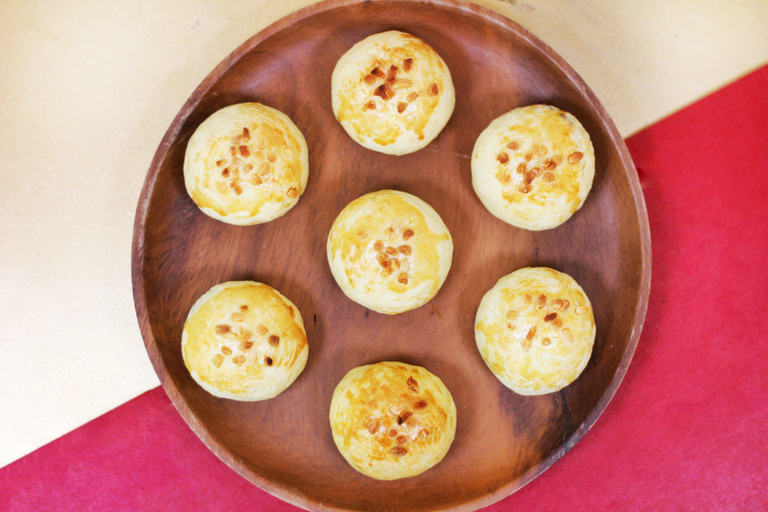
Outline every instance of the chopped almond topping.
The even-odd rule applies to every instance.
[[[561,308],[563,312],[564,311],[568,310],[570,303],[568,300],[564,300],[563,299]]]
[[[403,67],[406,72],[410,70],[413,64],[414,60],[412,58],[408,58],[403,61]]]
[[[249,141],[250,137],[250,133],[248,128],[246,127],[243,128],[242,140],[246,142]]]
[[[231,139],[231,144],[234,145],[239,145],[242,139],[242,137],[241,135],[237,135]]]
[[[374,95],[381,97],[382,99],[386,101],[392,98],[395,94],[394,90],[390,87],[388,83],[384,83],[378,87],[374,93]]]
[[[519,149],[520,145],[519,144],[517,141],[512,141],[506,145],[507,148],[514,151],[515,150]]]
[[[407,449],[401,446],[395,446],[389,451],[394,455],[400,457],[404,456],[408,453]]]
[[[268,329],[264,326],[260,324],[260,325],[257,326],[256,330],[258,334],[263,335],[267,333],[268,331]]]
[[[219,167],[223,166],[226,162],[226,160],[221,159],[223,160],[219,160],[216,162],[216,166]]]
[[[496,159],[502,164],[505,164],[509,162],[509,158],[506,152],[501,152],[497,155]]]
[[[387,255],[383,253],[379,253],[377,256],[377,260],[382,267],[387,268],[389,267],[388,261],[389,259]]]
[[[278,336],[274,335],[270,335],[268,339],[269,344],[273,346],[277,346],[280,340],[280,339]]]
[[[579,152],[573,152],[575,153],[571,153],[568,157],[568,163],[571,164],[575,164],[579,162],[583,157],[583,153]]]
[[[380,240],[379,240],[374,243],[373,247],[376,252],[380,252],[383,250],[384,246],[383,242]]]
[[[237,148],[234,146],[230,146],[230,152],[231,156],[236,156],[237,154]]]
[[[244,315],[240,312],[235,312],[231,314],[231,319],[236,322],[242,322],[244,319]]]
[[[547,346],[551,344],[551,339],[547,337],[545,337],[542,341],[542,346]]]
[[[245,356],[239,355],[237,356],[236,356],[232,359],[233,363],[239,366],[245,363],[246,359]]]
[[[371,86],[375,84],[376,79],[372,74],[368,74],[363,79],[366,85]]]
[[[561,155],[555,155],[550,159],[557,165],[562,164],[563,158]]]
[[[273,365],[273,361],[271,357],[265,357],[264,361],[266,365],[270,367]]]
[[[248,305],[244,304],[245,305],[241,305],[239,309],[243,312],[247,312],[249,308],[248,309]]]
[[[296,188],[290,188],[286,193],[286,195],[290,198],[294,198],[298,197],[299,194]]]
[[[403,231],[403,240],[407,240],[413,236],[415,235],[414,231],[409,228],[408,228]]]
[[[225,177],[225,178],[229,177],[230,173],[229,168],[224,168],[221,172],[221,176]]]
[[[407,421],[413,414],[412,412],[408,411],[406,412],[404,412],[400,417],[399,415],[399,420],[401,420],[402,420],[402,424],[403,423]],[[400,421],[397,422],[400,423],[401,423]]]
[[[427,404],[426,400],[420,400],[413,405],[414,409],[419,410],[426,408],[428,404]]]
[[[244,172],[247,173],[253,170],[253,165],[249,164],[246,164],[244,167]]]
[[[519,191],[524,194],[531,192],[532,188],[530,185],[530,184],[525,183],[518,186],[518,191]]]
[[[230,355],[232,354],[232,350],[229,348],[225,346],[221,348],[221,350],[222,354],[226,355]]]
[[[248,146],[244,145],[240,145],[242,146],[239,146],[239,151],[242,157],[248,157],[250,156],[250,152]]]
[[[374,100],[369,100],[365,105],[365,109],[372,110],[373,110],[376,108],[376,104]]]
[[[391,65],[385,78],[385,83],[389,83],[394,82],[396,78],[396,74],[399,68],[395,65]]]
[[[241,351],[245,351],[250,349],[253,347],[254,343],[250,341],[245,341],[241,343],[239,347]]]
[[[412,92],[408,94],[406,99],[407,99],[408,102],[411,102],[415,101],[418,97],[418,93],[414,92]]]
[[[410,256],[412,252],[412,249],[410,245],[400,245],[397,250],[402,254],[408,256]]]
[[[548,182],[549,183],[553,183],[556,179],[555,175],[553,173],[547,172],[543,177],[544,181]]]
[[[418,383],[413,377],[409,377],[407,381],[407,385],[410,390],[414,392],[418,392],[419,391],[419,387]]]
[[[385,250],[385,253],[390,254],[388,255],[394,256],[397,254],[397,250],[395,248],[391,247],[387,247]]]
[[[439,92],[439,91],[438,87],[436,83],[433,83],[429,85],[428,90],[428,94],[431,96],[437,96]]]
[[[236,195],[241,195],[243,191],[240,185],[236,183],[232,186],[232,188]]]
[[[546,322],[550,322],[557,318],[557,313],[553,312],[553,313],[548,314],[544,317],[544,321]]]
[[[276,160],[276,155],[273,153],[269,153],[267,156],[267,158],[269,161],[274,163]]]
[[[230,326],[225,324],[215,325],[215,330],[216,334],[222,335],[230,331]]]
[[[528,171],[524,173],[524,180],[526,184],[530,184],[533,180],[535,177],[534,173],[530,171]]]
[[[529,331],[526,336],[526,340],[532,340],[536,333],[537,329],[537,328],[534,324],[529,330]]]
[[[546,295],[542,294],[540,294],[537,300],[537,307],[539,308],[543,308],[547,303],[547,299]]]
[[[404,285],[406,285],[408,284],[408,280],[407,273],[400,273],[398,277],[398,282]]]
[[[398,113],[403,113],[406,108],[408,107],[408,103],[403,102],[399,102],[397,105],[397,109]]]
[[[250,183],[255,186],[258,185],[262,184],[263,182],[259,176],[254,174],[250,179]]]
[[[213,357],[213,362],[216,368],[218,368],[222,365],[224,358],[221,354],[218,354]]]
[[[385,76],[384,72],[377,67],[375,67],[371,72],[371,74],[377,77],[381,78]]]

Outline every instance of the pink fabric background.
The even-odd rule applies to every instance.
[[[527,487],[487,509],[494,511],[517,509],[558,511],[607,510],[768,510],[768,358],[768,328],[765,323],[768,288],[768,72],[767,66],[630,138],[627,142],[636,164],[647,202],[653,242],[652,290],[644,331],[623,384],[597,424],[569,453]],[[160,387],[137,398],[0,470],[0,511],[111,510],[298,510],[248,483],[217,459],[184,423]]]

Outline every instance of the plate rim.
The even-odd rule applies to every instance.
[[[239,458],[219,442],[189,408],[170,375],[158,348],[147,313],[143,274],[145,231],[149,206],[161,166],[181,128],[208,91],[232,65],[262,42],[295,24],[318,14],[358,4],[420,4],[463,11],[515,33],[547,57],[584,97],[600,118],[626,172],[637,220],[640,240],[640,286],[630,336],[622,357],[609,384],[586,418],[565,441],[546,458],[519,477],[480,497],[446,507],[430,509],[437,511],[473,511],[493,504],[516,492],[548,469],[581,439],[602,414],[620,386],[635,352],[643,327],[650,294],[652,258],[650,228],[646,207],[636,168],[626,145],[608,112],[586,83],[564,59],[542,40],[514,21],[483,6],[463,0],[324,0],[293,12],[275,21],[243,42],[217,65],[196,88],[177,113],[155,152],[141,190],[134,220],[131,254],[131,273],[135,309],[144,344],[151,362],[163,388],[180,415],[210,451],[238,474],[261,489],[284,501],[303,509],[341,512],[355,509],[332,506],[312,499],[299,490],[273,481],[254,472]]]

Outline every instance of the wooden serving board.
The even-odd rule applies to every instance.
[[[158,148],[141,194],[135,223],[132,271],[136,308],[147,351],[165,389],[184,418],[210,449],[240,474],[265,490],[302,507],[319,510],[475,510],[516,491],[568,451],[595,422],[617,389],[637,345],[648,299],[650,279],[650,236],[644,203],[633,163],[612,121],[584,82],[557,54],[517,24],[484,8],[458,0],[400,1],[330,0],[289,15],[251,38],[214,69],[182,108]],[[476,138],[491,120],[514,108],[535,103],[552,104],[575,115],[592,136],[597,164],[594,186],[582,209],[560,228],[542,232],[528,232],[500,222],[483,207],[471,187],[470,156]],[[238,227],[216,221],[202,214],[186,194],[182,173],[184,153],[191,134],[204,119],[225,105],[255,100],[287,113],[306,137],[310,154],[309,186],[296,207],[280,219],[260,226]],[[308,365],[294,384],[276,399],[251,404],[214,398],[199,387],[186,372],[180,349],[181,331],[191,304],[212,286],[223,281],[248,279],[270,284],[291,299],[304,315],[310,347]],[[485,366],[474,343],[473,322],[480,300],[499,278],[524,266],[548,266],[570,274],[584,287],[594,307],[598,335],[591,361],[579,380],[559,393],[524,398],[503,387]],[[452,269],[440,293],[424,307],[392,317],[371,312],[347,299],[332,278],[326,258],[326,240],[333,220],[346,204],[365,193],[389,187],[415,194],[435,208],[450,230],[455,246]],[[333,443],[327,414],[336,383],[354,366],[393,359],[425,367],[446,382],[458,409],[456,439],[446,458],[433,469],[409,479],[381,483],[358,473],[345,462]],[[451,70],[456,91],[456,109],[445,130],[426,148],[408,156],[389,156],[366,150],[348,137],[332,114],[330,96],[331,74],[339,57],[367,35],[390,29],[404,30],[423,39],[441,55]]]

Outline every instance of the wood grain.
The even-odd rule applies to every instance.
[[[194,431],[230,467],[263,489],[299,506],[319,510],[475,510],[519,489],[570,449],[594,423],[618,387],[636,347],[648,299],[650,278],[650,237],[643,198],[631,159],[611,120],[587,86],[557,54],[518,25],[483,8],[457,0],[403,1],[329,0],[290,15],[248,40],[210,74],[180,111],[157,150],[141,194],[135,222],[132,273],[137,314],[149,356],[169,396]],[[575,114],[593,138],[597,163],[594,187],[583,208],[568,223],[548,232],[527,232],[502,223],[485,210],[471,188],[469,156],[476,138],[490,121],[514,107],[545,102]],[[193,131],[208,116],[224,106],[245,101],[259,101],[287,113],[305,135],[310,151],[309,187],[295,208],[282,218],[261,226],[237,227],[215,221],[201,213],[185,193],[182,170],[185,147]],[[473,339],[473,320],[482,295],[502,276],[520,267],[544,265],[568,273],[583,286],[594,306],[598,334],[592,359],[581,377],[564,391],[546,396],[520,397],[501,385],[482,362]],[[306,322],[310,351],[306,369],[293,386],[273,400],[254,403],[227,401],[207,394],[187,374],[180,351],[181,330],[189,308],[199,296],[218,282],[251,279],[275,286],[298,306]],[[347,299],[333,280],[324,254],[331,222],[346,204],[364,193],[388,187],[420,196],[437,210],[451,231],[455,246],[453,267],[440,293],[427,306],[391,317],[371,312]],[[327,415],[334,387],[352,367],[384,360],[397,360],[423,366],[440,377],[452,393],[459,413],[455,443],[442,463],[418,477],[390,482],[375,481],[354,471],[336,451]],[[425,150],[398,158],[366,150],[350,139],[333,116],[330,104],[331,73],[338,58],[362,37],[391,28],[410,32],[433,46],[451,68],[457,95],[456,111],[443,132]]]

